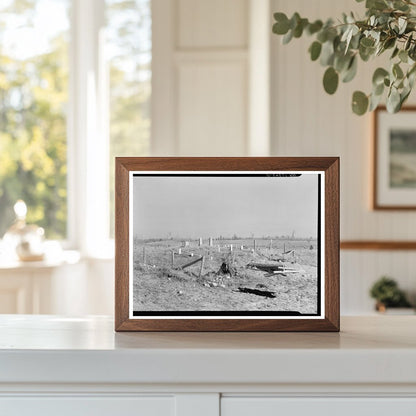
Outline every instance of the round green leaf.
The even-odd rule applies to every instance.
[[[370,48],[374,47],[375,42],[374,39],[365,37],[363,37],[360,42],[360,46],[361,45],[366,48]]]
[[[316,33],[321,30],[323,26],[323,22],[320,20],[316,20],[316,21],[310,24],[309,25],[307,28],[307,32],[311,35],[315,33]]]
[[[375,54],[375,48],[370,48],[366,47],[361,44],[359,46],[359,54],[361,58],[364,62],[367,62],[370,58],[372,56]]]
[[[284,13],[275,13],[274,16],[276,22],[273,26],[273,33],[277,34],[282,35],[286,34],[289,31],[290,27],[290,23],[288,18],[287,17]]]
[[[335,93],[337,89],[339,80],[339,76],[338,74],[333,67],[329,67],[325,72],[323,80],[323,85],[326,92],[331,95]]]
[[[357,59],[356,56],[353,56],[350,61],[349,66],[347,70],[344,74],[342,80],[345,83],[350,82],[355,76],[357,72],[357,67],[358,67],[357,63]]]
[[[388,71],[383,68],[377,68],[374,73],[372,78],[372,82],[374,86],[376,86],[384,83],[384,79],[389,75]]]
[[[334,65],[333,63],[334,68],[337,72],[341,73],[349,68],[349,67],[351,63],[352,56],[351,58],[351,53],[348,54],[340,53],[339,52],[335,54]]]
[[[311,45],[309,49],[311,60],[314,61],[318,59],[320,55],[322,49],[322,45],[320,42],[316,41],[314,41]]]
[[[293,30],[293,34],[295,38],[298,38],[302,36],[303,32],[303,31],[308,25],[309,24],[307,19],[302,19],[302,18],[298,20],[297,21],[296,27]]]
[[[363,92],[359,91],[355,91],[353,94],[352,101],[352,109],[354,113],[358,115],[362,115],[365,114],[368,108],[369,104],[369,100],[368,98]]]

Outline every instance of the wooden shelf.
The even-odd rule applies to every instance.
[[[367,240],[363,241],[341,241],[340,246],[341,250],[388,250],[392,251],[405,250],[416,250],[416,241],[388,241]]]

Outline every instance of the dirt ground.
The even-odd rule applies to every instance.
[[[133,297],[133,311],[290,311],[305,314],[317,313],[317,248],[316,241],[296,240],[274,240],[270,248],[270,240],[256,239],[256,251],[253,240],[215,240],[210,248],[207,241],[201,246],[195,241],[189,242],[189,246],[184,247],[183,241],[173,240],[151,241],[135,241],[133,258],[134,264]],[[283,265],[297,271],[284,275],[271,273],[248,266],[251,262],[272,265]],[[256,290],[274,292],[276,298],[270,298],[250,293],[241,293],[238,288],[247,288]],[[204,255],[204,263],[201,274],[201,261],[184,269],[180,268]],[[223,262],[229,267],[226,273],[220,270]],[[172,265],[172,250],[175,254]]]

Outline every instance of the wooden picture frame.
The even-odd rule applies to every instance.
[[[389,114],[384,106],[380,106],[373,112],[373,210],[416,210],[416,169],[413,171],[413,158],[416,163],[416,107],[408,106],[401,109],[400,113]]]
[[[339,331],[339,157],[274,157],[234,158],[124,157],[116,159],[115,209],[115,331]],[[178,242],[176,234],[190,235],[189,224],[194,235],[202,230],[231,226],[238,233],[247,234],[248,224],[255,227],[264,239],[265,232],[261,227],[274,227],[284,233],[283,220],[289,211],[296,230],[306,236],[307,230],[316,230],[316,239],[293,235],[277,237],[265,246],[263,241],[250,243],[247,249],[239,236],[232,237],[239,248],[233,252],[233,244],[228,244],[230,231],[224,230],[225,238],[214,236],[217,240],[192,241],[184,251],[170,247]],[[298,309],[294,312],[281,307],[284,293],[278,290],[278,296],[267,295],[262,284],[239,288],[240,281],[251,282],[254,277],[271,285],[297,285],[285,295]],[[189,311],[183,305],[194,300],[191,296],[174,288],[178,281],[195,294],[211,300],[207,307],[196,308]],[[215,206],[215,221],[198,221],[198,215],[209,199],[206,194],[213,195],[222,210],[210,201],[210,209]],[[230,250],[225,259],[236,259],[246,266],[231,272],[232,267],[215,254],[218,246],[218,252]],[[192,201],[192,207],[179,221],[178,210],[183,199]],[[208,260],[204,274],[199,273],[199,265],[190,267],[185,277],[184,267],[191,263],[204,262],[205,253]],[[167,269],[170,249],[172,253],[172,265],[177,254],[180,264]],[[159,220],[160,212],[176,212],[167,219]],[[235,298],[239,305],[235,311],[227,300]],[[251,259],[268,257],[266,263],[253,263]],[[226,284],[213,285],[225,273]],[[289,255],[293,255],[292,268],[285,264]],[[238,203],[241,209],[230,211],[231,203]],[[244,221],[239,218],[248,213],[254,217]],[[284,256],[282,266],[278,265],[276,256]],[[305,258],[303,271],[297,262]],[[299,281],[308,289],[301,292]],[[193,250],[200,257],[181,258],[194,255]],[[174,309],[175,301],[183,303]],[[275,216],[275,203],[280,214]],[[160,300],[154,301],[160,290]],[[262,206],[267,207],[263,216]]]

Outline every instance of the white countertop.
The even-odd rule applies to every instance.
[[[387,316],[345,317],[341,319],[341,333],[115,333],[112,319],[105,317],[66,318],[57,316],[36,316],[2,315],[0,319],[0,383],[132,383],[153,384],[266,383],[405,383],[416,384],[416,316]]]

